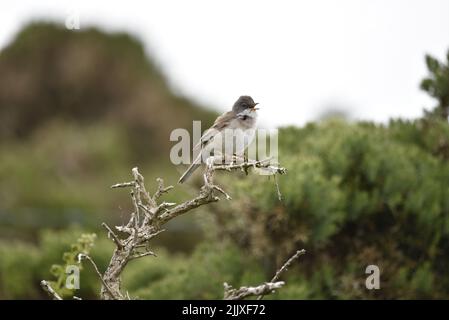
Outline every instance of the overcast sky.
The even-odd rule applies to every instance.
[[[148,52],[157,60],[176,92],[221,111],[228,110],[238,95],[251,94],[261,107],[261,120],[268,125],[302,124],[314,119],[328,107],[346,109],[354,118],[386,121],[391,117],[413,118],[421,115],[423,106],[432,106],[434,102],[418,89],[419,83],[425,73],[424,54],[428,52],[442,59],[449,48],[449,0],[376,0],[244,1],[179,0],[159,1],[60,1],[29,1],[15,0],[2,3],[0,13],[0,48],[5,46],[22,26],[32,20],[43,19],[59,21],[63,25],[68,16],[79,13],[80,29],[94,25],[110,31],[129,31],[142,40]]]

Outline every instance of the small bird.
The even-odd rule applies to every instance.
[[[179,184],[185,182],[196,169],[200,166],[202,161],[212,154],[216,155],[217,153],[225,156],[229,156],[243,154],[244,150],[250,145],[254,138],[257,118],[256,106],[259,105],[249,96],[240,96],[233,106],[232,110],[223,114],[217,118],[211,128],[206,131],[200,139],[194,150],[200,148],[200,153],[179,180]]]

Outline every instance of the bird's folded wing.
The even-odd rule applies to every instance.
[[[211,142],[217,133],[228,127],[229,123],[235,118],[235,114],[232,110],[223,114],[216,119],[212,127],[207,130],[200,139],[200,140],[195,146],[192,150],[196,150],[201,147],[201,149],[205,146],[210,142]]]

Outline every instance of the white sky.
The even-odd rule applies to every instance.
[[[347,109],[354,118],[385,121],[392,117],[419,117],[424,106],[433,106],[434,102],[418,89],[418,85],[425,73],[424,54],[428,52],[442,59],[449,48],[449,0],[364,0],[254,1],[171,0],[167,1],[49,1],[35,1],[15,0],[2,2],[0,14],[0,48],[5,46],[23,25],[33,19],[44,18],[64,22],[69,14],[79,13],[81,29],[93,25],[112,31],[129,31],[142,40],[148,52],[154,55],[176,92],[222,111],[228,110],[238,95],[249,94],[259,103],[262,122],[270,126],[290,124],[302,124],[317,117],[326,107],[335,106]]]

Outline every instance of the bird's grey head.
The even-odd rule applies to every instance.
[[[250,109],[252,111],[258,110],[255,108],[258,103],[255,103],[253,99],[249,96],[240,96],[236,102],[234,104],[232,110],[237,114],[238,114],[248,109]]]

